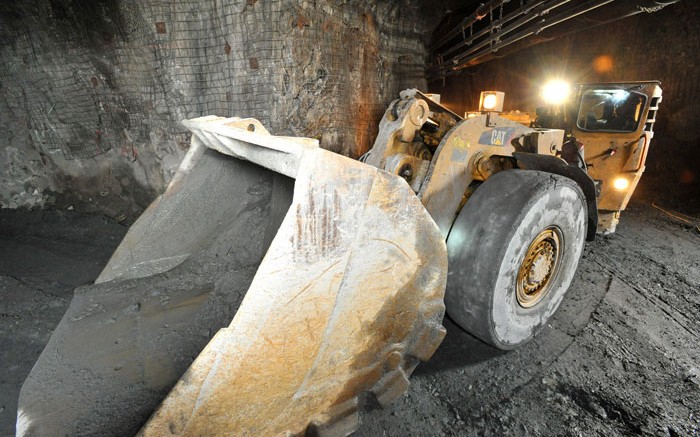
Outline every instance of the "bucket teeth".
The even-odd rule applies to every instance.
[[[329,411],[328,414],[332,419],[320,425],[313,423],[309,426],[305,434],[306,437],[344,437],[350,435],[357,429],[359,425],[358,402],[357,398],[352,398]]]
[[[401,368],[395,370],[384,375],[371,390],[374,395],[381,406],[385,407],[393,402],[409,389],[409,381],[407,376]]]
[[[436,324],[426,324],[417,336],[414,347],[412,351],[412,355],[421,361],[426,361],[431,357],[442,342],[446,334],[446,330],[442,325]]]

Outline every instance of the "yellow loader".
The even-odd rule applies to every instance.
[[[69,308],[21,389],[17,422],[18,436],[69,435],[219,436],[348,435],[358,427],[358,395],[371,391],[383,406],[407,391],[409,376],[420,361],[428,360],[446,335],[442,323],[445,311],[463,328],[493,346],[509,350],[529,341],[556,311],[574,275],[586,239],[593,239],[597,230],[611,233],[642,172],[662,91],[656,81],[627,84],[593,84],[580,87],[580,109],[568,130],[524,126],[500,116],[503,93],[483,92],[480,113],[464,118],[417,90],[406,90],[385,112],[374,147],[358,161],[319,148],[316,140],[273,136],[255,119],[204,117],[183,122],[192,132],[192,145],[165,193],[154,201],[131,228],[94,285],[78,288]],[[613,122],[613,115],[622,116],[624,103],[627,120]]]

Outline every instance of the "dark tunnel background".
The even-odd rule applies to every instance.
[[[654,13],[643,13],[594,28],[598,21],[590,20],[586,22],[588,29],[582,30],[569,26],[559,31],[563,37],[539,35],[535,38],[540,44],[506,56],[494,56],[492,61],[465,70],[462,74],[429,82],[430,91],[441,94],[443,103],[460,113],[478,107],[480,91],[493,89],[505,92],[504,111],[518,110],[534,112],[535,108],[541,105],[540,88],[549,79],[558,78],[567,79],[570,83],[615,82],[646,80],[660,80],[663,91],[663,101],[655,126],[655,135],[647,160],[647,168],[634,198],[642,198],[692,213],[700,211],[700,131],[697,127],[700,123],[700,107],[697,97],[700,93],[700,81],[697,74],[700,46],[700,3],[682,1]]]
[[[665,93],[645,174],[638,195],[690,212],[700,209],[700,146],[697,65],[700,46],[700,4],[688,0],[596,27],[599,22],[619,16],[619,12],[604,9],[591,19],[586,15],[531,37],[528,43],[491,55],[492,61],[465,69],[458,75],[428,81],[426,70],[430,65],[431,41],[449,24],[478,7],[479,2],[365,1],[352,2],[220,1],[103,0],[91,2],[72,0],[27,0],[0,4],[0,203],[3,208],[68,208],[102,212],[112,217],[133,219],[164,188],[188,148],[189,135],[179,120],[210,114],[259,118],[275,134],[307,136],[319,139],[323,147],[354,157],[370,148],[385,107],[404,88],[415,87],[442,94],[442,101],[460,112],[477,105],[480,90],[495,89],[506,91],[506,109],[534,110],[541,83],[549,76],[562,76],[574,82],[660,79]],[[655,2],[623,2],[633,10]]]

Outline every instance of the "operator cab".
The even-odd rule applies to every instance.
[[[620,132],[632,132],[636,131],[641,120],[641,116],[646,104],[647,96],[636,91],[621,89],[589,89],[584,91],[581,97],[577,120],[577,127],[582,130],[589,131]]]
[[[571,129],[573,136],[585,145],[585,165],[589,175],[593,178],[600,190],[597,201],[599,213],[598,231],[602,233],[614,232],[621,211],[625,209],[645,169],[645,163],[650,142],[653,136],[653,126],[662,95],[659,81],[648,81],[646,82],[582,84],[579,89],[578,111]]]

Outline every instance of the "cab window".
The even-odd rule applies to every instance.
[[[625,132],[634,132],[638,128],[646,100],[646,96],[640,93],[618,89],[610,90],[588,90],[583,93],[577,119],[577,125],[579,129],[590,131]]]

